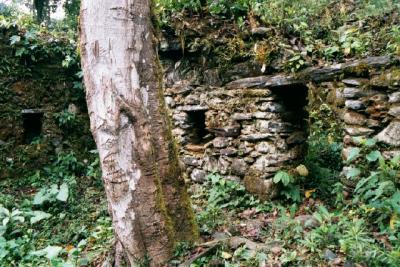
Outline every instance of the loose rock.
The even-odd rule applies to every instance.
[[[300,223],[303,227],[311,229],[311,228],[315,228],[321,225],[320,224],[318,221],[314,216],[310,215],[300,215],[296,217],[295,216],[295,220]]]
[[[325,260],[329,261],[333,261],[336,257],[337,259],[337,255],[335,253],[328,249],[325,249],[324,254],[324,256]]]
[[[202,170],[198,169],[194,169],[191,174],[191,179],[195,182],[196,182],[200,183],[205,182],[206,178],[206,172]]]
[[[344,114],[343,119],[345,123],[353,125],[357,125],[362,126],[366,124],[367,120],[366,116],[356,112],[349,111]]]
[[[388,114],[397,118],[400,118],[400,106],[395,106],[391,108],[390,109],[389,111]]]

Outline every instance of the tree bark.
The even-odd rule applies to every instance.
[[[197,231],[185,185],[181,175],[175,142],[172,137],[163,96],[162,83],[162,75],[156,51],[154,31],[151,20],[151,0],[82,0],[80,20],[81,24],[80,43],[85,85],[92,132],[96,142],[100,157],[106,193],[113,222],[118,251],[122,249],[128,264],[132,266],[138,265],[144,258],[150,258],[150,266],[159,266],[170,258],[172,249],[177,241],[194,241],[197,237]]]

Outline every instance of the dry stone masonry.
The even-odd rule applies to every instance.
[[[77,151],[94,148],[89,128],[89,123],[84,98],[84,92],[74,88],[76,68],[66,69],[62,67],[63,55],[53,55],[51,59],[41,60],[36,61],[14,59],[15,49],[9,45],[10,37],[17,33],[10,29],[1,29],[0,34],[0,53],[6,60],[4,71],[0,71],[0,179],[20,177],[24,176],[27,171],[47,166],[52,160],[52,156],[66,148],[73,148]],[[67,112],[74,117],[75,126],[69,128],[61,126],[57,116]]]
[[[247,190],[264,198],[270,198],[276,195],[277,189],[271,179],[278,170],[292,168],[302,161],[306,148],[308,117],[306,110],[307,102],[308,86],[321,87],[328,87],[336,97],[334,104],[338,106],[345,125],[344,142],[345,140],[344,156],[353,144],[351,140],[353,136],[375,137],[390,148],[383,153],[388,156],[399,153],[400,139],[400,102],[398,58],[377,57],[319,68],[310,68],[296,74],[282,74],[246,77],[236,70],[234,75],[228,77],[214,69],[202,70],[180,60],[163,59],[165,71],[164,79],[166,84],[165,97],[172,119],[173,133],[181,147],[181,158],[189,178],[195,182],[204,182],[208,173],[217,172],[226,178],[238,181],[244,184]],[[248,70],[244,69],[243,73],[247,74]]]
[[[173,132],[182,147],[182,160],[191,179],[197,182],[203,182],[208,172],[218,172],[227,178],[239,181],[243,180],[249,184],[253,183],[257,185],[253,191],[259,189],[260,183],[270,186],[271,178],[275,172],[283,167],[291,166],[297,163],[304,153],[304,142],[306,138],[306,124],[304,120],[306,115],[303,109],[305,104],[307,91],[305,87],[297,86],[272,89],[262,88],[250,88],[246,85],[221,87],[203,86],[192,86],[187,83],[181,82],[166,90],[166,96],[171,109],[174,128]],[[292,98],[284,98],[283,94],[292,95]]]
[[[346,135],[344,139],[347,148],[344,153],[345,158],[347,154],[346,152],[355,143],[352,140],[354,136],[369,138],[373,137],[382,143],[388,146],[388,150],[382,152],[384,156],[390,157],[396,154],[400,154],[400,89],[400,70],[396,68],[383,71],[383,72],[373,76],[370,80],[366,79],[346,79],[342,80],[344,85],[343,94],[345,101],[345,111],[343,118],[346,125]]]
[[[373,138],[379,142],[381,148],[381,152],[384,158],[389,159],[394,157],[400,155],[400,69],[397,67],[392,67],[387,69],[374,72],[367,79],[363,78],[351,78],[343,79],[341,84],[343,87],[341,94],[344,100],[344,112],[342,117],[345,124],[345,131],[343,157],[346,161],[350,152],[353,148],[361,146],[360,142],[356,142],[360,138],[364,139]],[[355,185],[351,181],[347,181],[347,185],[351,187]],[[344,167],[344,174],[348,170],[351,166]]]

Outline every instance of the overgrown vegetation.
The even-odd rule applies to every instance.
[[[349,58],[388,54],[393,55],[400,55],[399,20],[400,3],[392,0],[353,1],[341,0],[330,1],[308,0],[293,1],[287,0],[274,0],[270,1],[248,0],[233,1],[229,0],[209,1],[183,0],[179,1],[157,0],[156,5],[162,23],[167,29],[171,24],[175,25],[176,33],[181,39],[185,40],[185,51],[193,51],[192,47],[201,44],[202,53],[210,53],[216,57],[220,66],[230,65],[251,58],[263,65],[264,72],[278,69],[293,72],[298,71],[308,66],[321,65],[332,62],[342,62]],[[200,29],[195,26],[203,19],[209,20],[210,26],[205,39],[194,38]],[[222,18],[235,26],[227,28],[215,21]]]
[[[0,266],[86,266],[107,260],[108,254],[112,247],[113,233],[104,195],[97,152],[91,150],[94,146],[88,127],[87,115],[77,110],[85,109],[84,96],[76,42],[76,31],[70,24],[65,25],[61,22],[38,24],[35,18],[28,14],[22,14],[18,10],[6,7],[0,11],[1,44],[2,54],[0,72],[1,119],[14,125],[16,132],[0,145],[0,222]],[[56,137],[44,133],[34,138],[31,143],[23,144],[18,138],[21,121],[21,111],[15,107],[41,107],[46,105],[44,98],[56,105],[52,115],[48,120],[53,131],[57,132]],[[31,91],[21,97],[14,89],[23,90],[27,86]],[[57,83],[62,85],[65,90],[54,89]],[[1,132],[2,136],[7,136],[7,132]]]
[[[221,240],[212,245],[205,243],[200,248],[182,247],[177,252],[175,263],[191,257],[195,259],[191,266],[219,265],[224,266],[269,266],[273,265],[296,266],[337,266],[357,264],[361,266],[396,266],[400,264],[399,207],[399,158],[385,160],[376,149],[376,142],[372,139],[362,139],[354,140],[364,144],[362,149],[351,152],[348,161],[353,162],[355,167],[349,172],[357,174],[353,196],[349,197],[342,183],[338,182],[339,173],[342,168],[340,138],[335,134],[341,128],[328,105],[317,105],[310,107],[311,124],[308,153],[304,164],[293,170],[278,172],[273,180],[287,188],[277,200],[264,203],[247,194],[242,186],[236,182],[227,180],[216,174],[210,174],[208,183],[204,186],[193,186],[192,198],[198,214],[198,220],[203,236],[212,240]],[[241,237],[240,243],[235,237]],[[301,183],[297,183],[298,179],[302,179]]]
[[[209,235],[211,239],[218,238],[222,241],[202,256],[198,257],[191,266],[201,266],[214,264],[228,266],[267,266],[275,264],[282,264],[286,266],[307,266],[355,264],[362,266],[396,266],[400,264],[399,207],[399,157],[384,161],[380,153],[372,148],[376,143],[372,140],[360,140],[369,148],[364,151],[353,152],[351,161],[359,160],[365,162],[357,164],[359,177],[353,196],[349,199],[341,183],[337,183],[334,190],[332,177],[338,177],[338,169],[331,161],[337,161],[337,147],[326,141],[321,143],[315,142],[314,138],[326,138],[326,134],[313,132],[310,138],[309,160],[317,156],[312,154],[322,149],[326,156],[311,164],[309,175],[305,179],[306,188],[299,188],[299,199],[290,196],[286,202],[287,192],[281,198],[272,202],[263,203],[247,194],[242,186],[233,181],[227,181],[215,174],[209,176],[210,182],[205,188],[200,187],[192,199],[199,210],[198,220],[204,235]],[[286,172],[280,172],[273,178],[287,185],[293,183],[293,175]],[[247,237],[245,241],[236,246],[223,240],[231,240],[233,236]],[[187,255],[188,247],[182,252],[178,253],[178,258]],[[192,253],[201,255],[197,248]],[[202,249],[208,248],[206,242]],[[313,188],[308,186],[318,186]]]
[[[53,164],[28,176],[12,180],[1,181],[0,206],[0,266],[86,266],[91,262],[98,260],[104,260],[112,242],[112,232],[111,223],[101,188],[102,184],[99,171],[98,160],[94,156],[84,162],[80,162],[73,152],[63,152],[58,155]]]
[[[266,266],[270,264],[289,266],[357,265],[362,266],[400,266],[400,158],[384,159],[374,139],[357,139],[353,141],[363,144],[362,148],[351,150],[346,164],[353,164],[345,173],[346,180],[338,180],[344,164],[341,157],[342,145],[341,126],[336,117],[336,112],[326,101],[327,96],[310,95],[310,131],[308,141],[308,151],[305,161],[295,169],[278,172],[273,180],[283,188],[276,201],[263,202],[246,192],[242,184],[222,178],[218,173],[209,175],[207,184],[191,186],[192,200],[204,243],[198,246],[180,244],[170,265],[174,266],[195,257],[190,266]],[[269,1],[247,0],[234,1],[156,0],[156,6],[162,30],[171,29],[179,37],[186,55],[201,53],[217,60],[207,63],[226,68],[249,58],[259,63],[264,72],[281,71],[295,72],[310,66],[344,61],[350,58],[374,55],[400,55],[399,2],[380,0],[361,1],[273,0]],[[0,173],[8,178],[0,181],[0,266],[99,266],[107,260],[113,241],[111,224],[102,187],[99,163],[88,129],[87,118],[70,111],[67,105],[62,105],[53,114],[55,125],[65,140],[55,148],[43,134],[31,143],[14,147],[17,141],[11,138],[6,144],[0,144]],[[77,48],[75,27],[79,1],[66,1],[69,16],[62,22],[37,23],[36,18],[5,7],[0,8],[0,26],[6,45],[12,48],[0,58],[0,75],[5,78],[0,81],[1,117],[11,121],[21,115],[11,108],[11,104],[15,96],[9,86],[17,78],[27,78],[37,75],[40,64],[51,61],[69,74],[68,100],[84,108],[84,92]],[[202,21],[206,24],[212,22],[205,32],[196,32],[195,24]],[[228,241],[233,237],[244,238],[234,244]],[[263,34],[254,34],[254,29],[262,28]],[[211,240],[221,240],[210,245]]]

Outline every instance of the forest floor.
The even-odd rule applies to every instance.
[[[309,139],[309,151],[304,163],[309,173],[303,177],[297,192],[285,191],[273,201],[262,201],[246,192],[243,186],[234,181],[228,180],[217,174],[210,174],[205,184],[191,184],[189,188],[201,238],[196,244],[179,243],[168,266],[362,266],[400,266],[400,224],[396,215],[400,202],[400,194],[384,188],[372,190],[375,201],[362,201],[363,192],[357,191],[352,194],[347,193],[339,179],[341,145],[328,140],[328,134],[312,132]],[[94,153],[86,159],[80,159],[72,152],[61,152],[49,166],[31,171],[29,175],[15,179],[0,180],[0,218],[2,222],[0,229],[0,266],[107,266],[102,264],[112,261],[113,232],[103,189],[98,160]],[[400,158],[382,162],[369,167],[372,172],[388,179],[398,179]],[[361,182],[368,188],[371,176]]]

